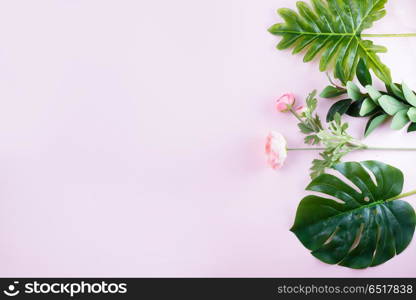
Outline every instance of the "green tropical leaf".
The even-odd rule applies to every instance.
[[[360,58],[367,68],[372,70],[376,76],[385,82],[391,82],[390,70],[381,61],[377,54],[386,51],[385,47],[374,45],[372,41],[362,39],[362,31],[371,27],[375,21],[379,20],[385,16],[386,12],[384,6],[388,0],[312,0],[312,6],[302,1],[297,2],[298,13],[288,8],[282,8],[278,10],[279,15],[283,18],[284,22],[273,25],[269,30],[272,34],[282,36],[281,40],[277,47],[279,50],[293,48],[293,54],[306,50],[304,61],[309,62],[321,53],[320,66],[321,71],[327,70],[331,64],[335,64],[334,76],[339,79],[345,84],[355,76]]]
[[[351,268],[359,269],[376,266],[384,263],[405,250],[413,238],[416,222],[416,216],[413,207],[406,202],[399,199],[412,193],[401,195],[404,179],[401,171],[393,167],[377,161],[368,161],[359,163],[355,162],[340,163],[333,168],[354,184],[354,186],[333,175],[325,174],[319,176],[308,185],[307,190],[324,194],[331,196],[331,199],[313,195],[308,196],[303,199],[298,207],[295,222],[291,229],[306,248],[310,249],[313,256],[328,264],[336,264]]]

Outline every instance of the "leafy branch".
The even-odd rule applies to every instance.
[[[399,84],[396,83],[386,84],[386,91],[379,91],[372,83],[371,75],[365,65],[360,61],[357,70],[357,77],[366,92],[362,92],[360,88],[353,82],[348,82],[346,89],[339,87],[331,80],[331,85],[325,88],[320,95],[322,98],[335,98],[347,94],[348,98],[336,102],[329,110],[327,116],[328,123],[333,120],[336,113],[341,115],[347,114],[353,117],[370,117],[364,132],[365,136],[369,135],[378,127],[391,117],[392,119],[391,128],[395,130],[399,130],[409,124],[408,132],[416,131],[416,95],[405,83]]]

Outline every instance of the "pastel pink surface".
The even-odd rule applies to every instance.
[[[278,7],[295,7],[293,0],[220,0],[206,1],[184,0],[171,1],[61,0],[0,1],[0,100],[0,200],[0,276],[176,276],[383,277],[416,276],[416,241],[402,254],[380,267],[359,271],[324,264],[313,258],[289,230],[308,181],[308,168],[316,153],[290,153],[285,165],[278,173],[267,167],[263,141],[270,130],[284,131],[290,146],[302,146],[302,137],[290,116],[275,113],[275,99],[285,92],[293,92],[299,101],[314,88],[323,89],[327,83],[325,74],[319,72],[317,63],[303,64],[301,57],[274,50],[278,40],[265,30],[280,19],[274,12]],[[416,39],[380,39],[374,41],[388,47],[390,51],[381,58],[391,69],[395,80],[416,88],[415,65]],[[383,33],[416,32],[414,18],[415,0],[395,0],[387,4],[388,16],[376,24],[370,32]],[[406,176],[405,190],[415,189],[415,153],[362,152],[348,156],[349,160],[378,159],[401,168]],[[416,146],[416,136],[392,131],[386,125],[365,141],[375,146]],[[351,120],[353,134],[361,136],[365,120]],[[332,102],[322,99],[319,110],[324,113]]]

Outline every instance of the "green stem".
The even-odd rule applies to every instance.
[[[359,140],[354,139],[348,142],[348,143],[350,146],[355,147],[355,150],[369,150],[369,147],[366,145],[360,142]]]
[[[367,150],[384,151],[416,151],[416,148],[407,148],[385,147],[367,147],[363,150]]]
[[[362,37],[416,37],[416,33],[406,33],[404,34],[361,34]]]
[[[304,121],[301,117],[293,108],[293,107],[292,105],[289,109],[290,112],[302,123],[304,123]]]
[[[355,150],[365,150],[384,151],[416,151],[416,148],[405,148],[377,147],[368,147],[364,145],[360,145],[352,144],[352,146],[358,147],[360,148]],[[309,148],[287,148],[288,151],[323,151],[327,149],[322,147],[321,148],[317,147],[311,147]]]
[[[391,198],[385,201],[386,202],[388,202],[396,200],[403,199],[403,198],[411,196],[416,194],[416,190],[414,190],[412,191],[398,195],[398,196]]]
[[[287,148],[288,151],[321,151],[326,150],[326,148]]]
[[[334,86],[339,89],[345,89],[345,88],[335,83],[330,76],[328,72],[326,72],[326,75],[330,83]]]
[[[314,124],[309,124],[303,119],[302,118],[293,108],[293,106],[290,106],[289,109],[290,112],[296,117],[298,121],[306,126],[311,127],[311,130],[312,128],[313,132],[318,133],[321,129],[316,127],[316,125]]]

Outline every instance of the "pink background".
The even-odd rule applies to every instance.
[[[265,30],[279,19],[274,11],[280,7],[294,7],[294,0],[216,0],[206,1],[184,0],[122,0],[32,0],[4,1],[0,2],[0,244],[0,276],[312,276],[416,276],[416,241],[401,255],[380,267],[359,271],[326,265],[313,258],[289,230],[308,179],[308,168],[316,153],[291,153],[284,169],[277,173],[266,167],[262,144],[269,130],[283,131],[292,146],[302,146],[302,137],[290,116],[274,113],[274,99],[284,92],[293,91],[300,101],[314,88],[322,89],[327,83],[325,75],[318,72],[316,63],[303,65],[301,58],[274,49],[278,40]],[[416,89],[416,39],[379,39],[375,41],[388,47],[390,51],[381,58],[391,68],[396,82],[404,80]],[[388,4],[388,15],[370,31],[380,33],[416,32],[414,16],[415,0],[395,0]],[[406,190],[416,188],[415,153],[381,153],[361,152],[348,156],[350,160],[379,159],[401,168],[406,174]],[[416,136],[392,131],[386,126],[368,138],[367,143],[376,146],[416,146]],[[351,133],[361,136],[364,121],[354,119]],[[332,101],[321,100],[321,113],[325,112]]]

